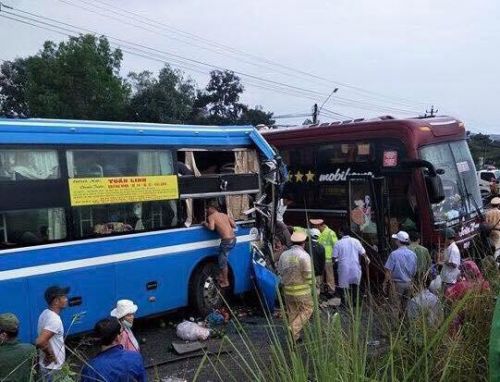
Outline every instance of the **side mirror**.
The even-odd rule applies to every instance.
[[[426,186],[429,198],[429,201],[433,204],[439,203],[445,199],[445,195],[444,190],[441,179],[439,175],[425,175]]]

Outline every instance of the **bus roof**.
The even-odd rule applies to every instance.
[[[396,138],[408,143],[412,142],[415,147],[433,143],[452,140],[465,139],[466,135],[463,122],[448,116],[443,116],[419,118],[398,119],[388,116],[371,119],[359,119],[312,125],[273,129],[263,132],[264,136],[273,144],[291,144],[316,141],[319,139],[332,138],[347,140],[382,138]]]
[[[274,155],[274,151],[253,126],[207,126],[120,122],[98,121],[40,119],[7,119],[0,119],[0,144],[99,144],[130,145],[134,144],[155,145],[165,145],[189,148],[212,146],[224,147],[255,146],[270,160]]]

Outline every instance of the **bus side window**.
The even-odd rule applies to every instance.
[[[178,213],[177,200],[166,200],[150,201],[152,194],[157,189],[142,188],[157,182],[155,177],[175,174],[171,150],[159,149],[80,149],[67,151],[68,174],[70,178],[91,178],[96,177],[115,178],[119,177],[124,179],[109,180],[130,187],[131,194],[112,189],[105,189],[107,195],[117,196],[113,204],[107,204],[105,196],[101,199],[99,194],[92,195],[98,203],[84,206],[73,207],[73,231],[78,238],[117,234],[121,234],[176,227],[178,223]]]
[[[77,207],[74,208],[74,231],[79,238],[91,237],[116,234],[121,234],[172,228],[178,226],[177,207],[177,201],[160,201],[156,202],[145,202],[101,205]]]
[[[54,241],[64,240],[66,237],[66,224],[64,208],[44,208],[37,209],[10,211],[5,211],[0,214],[0,233],[1,247],[4,248],[18,247],[42,244]]]
[[[44,150],[6,149],[0,151],[0,181],[12,181],[35,180],[58,179],[60,176],[58,159],[56,150]]]

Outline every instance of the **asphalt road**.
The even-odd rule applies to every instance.
[[[237,305],[233,308],[238,319],[233,318],[227,323],[216,328],[226,337],[211,338],[202,343],[207,347],[203,350],[183,355],[177,355],[172,348],[172,342],[184,342],[176,336],[176,325],[184,319],[190,319],[189,312],[183,310],[152,318],[136,320],[133,331],[140,343],[141,351],[148,374],[148,381],[161,381],[169,377],[180,378],[174,382],[182,380],[192,381],[196,377],[198,381],[223,381],[236,380],[240,382],[254,379],[248,373],[248,367],[242,366],[242,358],[251,359],[246,346],[253,346],[265,364],[269,359],[270,343],[267,320],[259,310],[247,305]],[[85,359],[89,359],[97,353],[99,348],[89,335],[69,339],[67,346],[73,349],[68,358],[73,370],[78,373]],[[273,322],[279,335],[285,338],[281,320],[277,319]],[[237,326],[243,327],[246,338],[243,339]],[[206,353],[210,354],[206,360],[202,359]],[[198,321],[202,317],[193,317]]]
[[[250,346],[253,354],[257,354],[261,367],[265,368],[270,365],[271,349],[271,337],[267,320],[261,312],[250,304],[243,305],[239,304],[233,305],[237,319],[232,318],[228,323],[218,328],[225,334],[225,338],[212,338],[204,342],[206,350],[179,356],[172,349],[172,342],[182,342],[176,335],[175,326],[183,320],[191,318],[189,313],[183,310],[153,318],[137,320],[134,326],[134,332],[141,345],[141,350],[147,370],[149,381],[160,381],[179,382],[184,380],[191,381],[195,378],[199,381],[235,381],[239,382],[255,380],[249,372],[253,365],[249,350]],[[73,370],[77,371],[81,370],[82,360],[77,357],[91,358],[98,350],[98,346],[91,341],[87,335],[79,338],[72,338],[68,345],[74,349],[78,349],[79,356],[72,355],[70,360]],[[285,343],[285,332],[281,318],[272,319],[272,325],[280,340]],[[323,316],[338,311],[344,316],[342,309],[328,307],[321,310]],[[381,338],[380,333],[373,333],[375,339]],[[241,330],[237,330],[237,325],[243,328],[244,337]],[[208,359],[204,359],[205,353],[209,353]],[[168,380],[168,376],[179,379]],[[194,317],[196,322],[201,317]]]

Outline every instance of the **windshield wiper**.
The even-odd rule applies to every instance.
[[[480,216],[481,221],[484,221],[484,217],[475,199],[472,194],[470,194],[468,190],[464,179],[462,177],[462,181],[464,189],[467,199],[468,200],[472,199],[473,204],[477,214]]]

